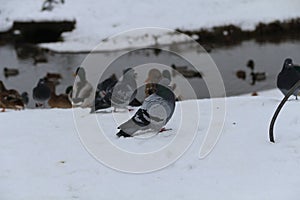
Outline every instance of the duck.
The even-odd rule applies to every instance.
[[[157,69],[155,68],[153,68],[149,70],[147,79],[145,81],[145,96],[146,98],[151,95],[151,94],[155,92],[156,88],[156,84],[158,83],[162,76],[161,72]]]
[[[33,93],[32,91],[33,97],[33,98],[36,102],[35,106],[37,107],[41,107],[43,106],[45,107],[44,103],[50,99],[51,95],[51,91],[46,82],[45,79],[40,79],[38,82],[37,86],[33,88]]]
[[[92,86],[88,81],[86,78],[86,73],[84,68],[82,67],[78,67],[76,70],[75,75],[78,76],[78,79],[76,79],[73,87],[72,94],[72,101],[71,101],[73,106],[76,106],[84,108],[91,107],[94,101],[95,96],[93,87]]]
[[[188,78],[196,78],[194,77],[202,78],[202,74],[200,72],[192,70],[189,70],[187,66],[175,66],[173,63],[171,66],[175,71],[174,72],[173,70],[173,75],[177,73],[175,72],[176,71],[181,74],[185,77]]]
[[[237,78],[245,80],[246,78],[246,72],[243,70],[240,70],[236,71],[236,74]]]
[[[284,62],[282,70],[280,72],[277,77],[277,86],[280,91],[285,95],[287,95],[288,91],[300,80],[300,74],[294,67],[293,62],[291,58],[286,58]],[[299,94],[300,90],[300,88],[297,88],[294,92],[293,94],[298,100],[297,95]]]
[[[246,65],[251,71],[253,71],[255,66],[255,64],[253,60],[252,59],[248,60],[248,61]]]
[[[177,66],[174,64],[172,64],[171,67],[172,68],[175,70],[181,71],[186,70],[189,68],[186,66]]]
[[[52,82],[56,85],[57,85],[59,84],[61,79],[62,79],[62,75],[58,73],[50,73],[48,72],[44,78],[46,82]]]
[[[5,112],[5,109],[10,109],[19,110],[24,109],[24,104],[22,100],[22,98],[18,91],[17,91],[13,89],[7,90],[5,86],[4,87],[4,83],[0,80],[0,106],[2,109],[1,113],[2,112]]]
[[[137,85],[136,80],[135,80],[137,75],[134,70],[135,69],[129,68],[128,68],[123,71],[123,76],[122,80],[117,82],[115,86],[113,88],[111,98],[111,106],[114,107],[114,112],[116,112],[118,108],[119,109],[126,109],[129,104],[133,101],[137,93]]]
[[[33,59],[34,60],[33,64],[36,65],[39,63],[47,63],[48,61],[45,55],[41,54],[38,54],[34,56]]]
[[[65,94],[70,95],[72,93],[73,87],[74,86],[68,86],[67,88],[66,86],[65,93]]]
[[[163,77],[159,82],[156,87],[156,91],[145,99],[141,106],[133,116],[132,118],[122,124],[118,127],[119,131],[116,135],[118,137],[132,137],[136,135],[139,131],[152,130],[150,131],[160,132],[167,129],[163,128],[168,122],[171,118],[174,112],[175,108],[175,96],[169,86],[171,79],[170,81],[171,74]]]
[[[252,82],[251,85],[253,85],[258,81],[262,81],[266,80],[267,75],[266,74],[265,72],[251,72],[250,74],[252,78]]]
[[[5,78],[6,77],[13,76],[17,76],[19,74],[19,70],[14,68],[6,68],[6,66],[3,70]]]
[[[52,108],[72,108],[72,105],[69,99],[69,98],[68,94],[63,94],[57,95],[56,92],[56,87],[54,82],[48,81],[46,83],[47,85],[50,89],[51,93],[50,97],[48,101],[48,105]]]
[[[261,81],[265,80],[267,76],[266,73],[267,72],[254,72],[250,74],[253,76],[254,76],[256,81]]]

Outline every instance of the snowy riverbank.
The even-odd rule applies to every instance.
[[[264,0],[243,1],[241,0],[228,0],[224,1],[216,0],[209,1],[205,0],[174,1],[170,0],[160,1],[156,0],[149,2],[136,0],[126,1],[111,0],[113,1],[91,0],[66,0],[65,4],[55,5],[54,10],[50,12],[45,11],[41,13],[42,2],[38,2],[34,0],[27,0],[19,6],[19,0],[10,0],[2,4],[0,11],[0,21],[5,23],[0,23],[0,30],[8,30],[12,25],[13,21],[49,20],[76,19],[76,30],[63,34],[64,42],[47,43],[41,44],[42,47],[49,48],[56,51],[67,51],[71,52],[90,51],[104,39],[128,30],[136,28],[149,27],[159,27],[173,29],[193,30],[203,28],[209,28],[222,25],[233,24],[240,27],[245,30],[251,30],[260,22],[267,23],[276,20],[283,20],[300,17],[299,12],[300,2],[297,0],[280,0],[276,1]],[[141,47],[140,43],[151,44],[155,42],[152,37],[148,37],[141,36],[139,41],[134,40],[134,44],[127,38],[125,43],[112,41],[104,44],[103,50],[107,50],[118,49],[136,45]],[[182,38],[170,36],[162,39],[163,43],[174,41],[181,41]]]
[[[297,200],[299,196],[300,172],[296,169],[300,168],[300,140],[299,131],[300,117],[298,112],[300,104],[292,98],[285,106],[277,121],[275,128],[276,139],[277,143],[271,144],[268,140],[268,127],[273,114],[282,97],[278,89],[261,93],[257,98],[248,95],[226,98],[226,116],[225,123],[220,140],[209,156],[202,160],[198,157],[200,147],[210,119],[210,101],[206,99],[197,100],[201,114],[196,138],[193,144],[183,156],[173,164],[161,170],[151,173],[136,175],[119,172],[104,166],[95,160],[83,147],[76,132],[72,111],[59,109],[11,111],[0,114],[1,127],[0,154],[0,199],[19,200],[35,200],[102,199],[185,199],[189,200],[194,199],[227,199],[236,200],[245,199],[258,200],[265,199],[280,200],[284,199]],[[143,149],[168,142],[175,135],[178,120],[180,117],[178,108],[167,127],[174,129],[146,140],[136,138],[124,139],[115,137],[116,125],[114,121],[110,120],[111,113],[97,114],[98,121],[106,127],[110,127],[111,132],[106,136],[115,144],[132,149]],[[188,105],[195,101],[185,101],[177,104],[177,108],[184,104]],[[83,117],[94,117],[82,109]]]

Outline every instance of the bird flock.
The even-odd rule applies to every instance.
[[[171,84],[171,73],[167,70],[160,71],[159,69],[153,68],[148,71],[148,77],[145,81],[145,98],[143,102],[136,99],[137,89],[136,77],[138,76],[134,69],[130,68],[125,69],[120,81],[114,73],[108,78],[96,86],[95,90],[87,79],[84,67],[78,67],[75,73],[76,78],[73,86],[67,87],[65,93],[56,95],[56,87],[62,77],[58,74],[48,73],[45,77],[40,79],[37,84],[33,89],[32,94],[36,107],[45,107],[46,102],[52,108],[70,108],[74,107],[91,108],[90,113],[96,113],[100,110],[112,107],[112,112],[116,112],[125,110],[132,111],[127,105],[140,106],[134,115],[129,119],[118,126],[119,131],[116,135],[119,137],[131,137],[136,135],[141,131],[150,130],[156,132],[161,132],[167,130],[163,128],[171,118],[174,112],[176,97],[173,91],[174,89]],[[283,68],[278,75],[277,80],[277,86],[284,95],[287,95],[293,87],[300,79],[300,67],[294,64],[291,58],[284,59]],[[28,101],[28,93],[25,92],[21,94],[17,91],[13,89],[7,89],[2,81],[0,81],[0,106],[3,112],[7,109],[12,109],[19,110],[24,109]],[[173,70],[176,70],[188,77],[193,76],[202,77],[202,73],[189,71],[186,67],[172,65]],[[6,68],[4,70],[7,75],[14,75],[18,73],[16,69],[10,70]],[[253,72],[254,66],[254,62],[250,60],[247,65]],[[297,98],[300,88],[296,88],[292,94]],[[239,71],[239,76],[244,77],[243,73]]]

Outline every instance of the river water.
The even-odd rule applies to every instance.
[[[276,44],[270,43],[259,44],[254,41],[245,41],[240,44],[235,46],[215,48],[209,53],[216,64],[223,78],[227,96],[239,95],[246,93],[256,92],[276,87],[276,78],[282,67],[285,57],[291,57],[295,63],[300,63],[300,41],[287,41]],[[47,72],[61,74],[63,78],[57,88],[57,94],[64,92],[66,87],[73,84],[74,79],[73,74],[77,67],[81,65],[82,61],[86,58],[87,54],[81,53],[52,53],[54,52],[43,53],[48,62],[34,64],[34,59],[30,56],[21,56],[17,52],[15,46],[8,44],[2,44],[0,47],[0,80],[2,80],[8,89],[14,88],[20,92],[27,91],[31,97],[31,93],[33,88],[39,79],[45,76]],[[124,55],[121,59],[111,64],[102,78],[102,80],[106,78],[113,73],[120,77],[124,69],[130,66],[135,66],[141,63],[152,61],[169,65],[174,64],[179,66],[186,65],[190,71],[195,69],[193,67],[179,59],[172,59],[167,55],[150,49],[146,49],[137,52]],[[202,78],[194,77],[196,78],[187,78],[198,98],[208,98],[209,96],[205,82]],[[171,49],[175,49],[182,56],[199,56],[202,52],[197,50],[189,44],[172,45]],[[245,66],[249,59],[253,60],[255,64],[255,72],[266,72],[266,79],[252,84],[252,79],[250,75],[251,70]],[[19,75],[10,77],[5,77],[3,71],[4,67],[11,68],[19,68]],[[237,78],[236,73],[239,69],[246,72],[246,79],[244,80]],[[115,57],[115,52],[96,53],[104,57]],[[34,103],[30,97],[28,108],[34,108]],[[187,99],[190,97],[184,95],[183,99]],[[184,94],[184,89],[180,91]]]

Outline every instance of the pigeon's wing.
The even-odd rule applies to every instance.
[[[145,100],[141,107],[142,109],[146,110],[149,115],[149,116],[151,123],[151,128],[155,130],[159,130],[168,122],[174,111],[174,109],[170,103],[167,100],[156,94],[153,94],[148,97]]]
[[[130,85],[123,82],[118,82],[120,83],[117,83],[115,87],[114,87],[112,92],[111,101],[114,106],[120,107],[124,107],[128,105],[134,99],[135,95],[135,88],[131,87]]]
[[[285,69],[285,70],[280,72],[277,79],[277,85],[279,89],[283,89],[288,90],[299,80],[300,80],[300,73],[299,73],[293,68],[288,68],[290,69]]]
[[[146,110],[140,109],[139,109],[132,118],[127,121],[119,126],[118,128],[120,129],[127,134],[131,135],[131,136],[135,134],[136,132],[140,130],[144,130],[149,129],[150,119],[149,115]]]

